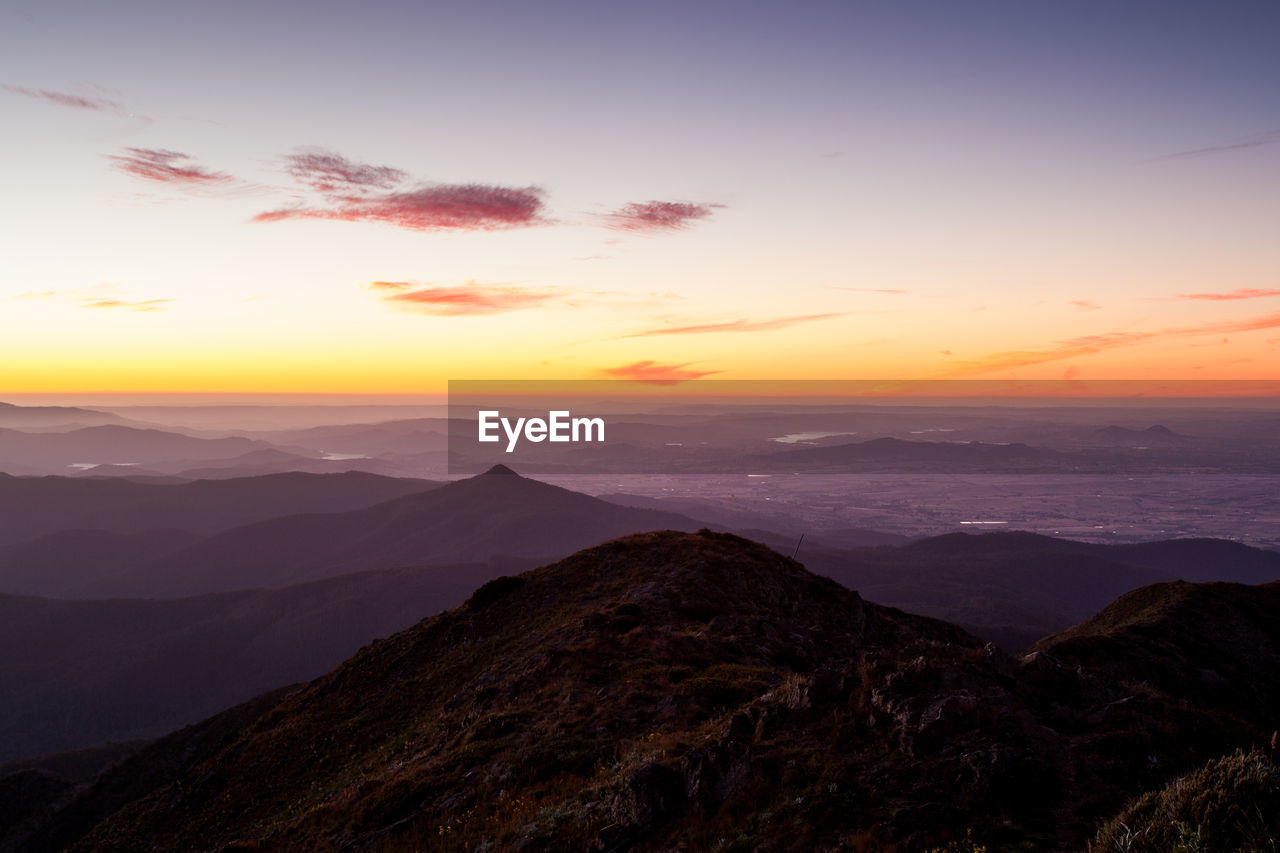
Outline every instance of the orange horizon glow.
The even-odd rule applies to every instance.
[[[1111,3],[976,10],[942,3],[926,17],[886,4],[815,4],[800,13],[747,5],[690,9],[684,37],[699,50],[654,63],[671,41],[664,15],[644,6],[536,8],[517,4],[497,18],[464,4],[445,13],[400,3],[401,27],[373,18],[354,31],[341,10],[288,4],[267,15],[228,6],[206,17],[201,50],[181,54],[189,75],[146,60],[191,38],[180,17],[130,14],[99,4],[32,4],[24,24],[0,28],[0,102],[9,132],[1,136],[0,399],[6,394],[442,395],[449,379],[832,380],[1280,380],[1280,260],[1274,235],[1280,187],[1272,80],[1280,76],[1266,10],[1224,11],[1221,31],[1207,39],[1201,16],[1175,4],[1138,10]],[[504,47],[486,52],[486,74],[474,74],[475,48],[442,19]],[[331,64],[330,55],[363,55],[369,62]],[[301,19],[315,42],[296,38]]]

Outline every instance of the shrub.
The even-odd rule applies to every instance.
[[[1149,792],[1136,799],[1099,831],[1090,849],[1096,853],[1177,853],[1212,853],[1228,851],[1246,853],[1273,853],[1280,850],[1280,768],[1263,752],[1256,750],[1216,759],[1158,791]]]

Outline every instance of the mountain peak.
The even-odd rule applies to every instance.
[[[496,464],[481,474],[480,476],[498,475],[519,477],[520,475],[510,468],[503,464]]]

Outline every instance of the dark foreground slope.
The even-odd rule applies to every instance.
[[[1266,675],[1280,673],[1280,581],[1253,586],[1239,584],[1174,582],[1157,584],[1131,591],[1088,620],[1064,632],[1043,639],[1031,647],[1066,664],[1084,667],[1115,683],[1143,684],[1149,689],[1184,698],[1197,705],[1230,708],[1235,715],[1256,722],[1261,728],[1274,724],[1280,704],[1280,680]]]
[[[12,849],[375,850],[432,849],[620,850],[923,849],[971,834],[992,849],[1077,849],[1130,797],[1270,732],[1276,711],[1238,714],[1221,694],[1192,702],[1159,687],[1112,679],[1107,668],[1055,658],[1053,643],[1017,662],[949,624],[877,606],[753,542],[705,532],[644,534],[604,544],[547,567],[485,584],[466,604],[366,648],[337,670],[294,692],[162,739],[80,792],[47,785],[24,803],[25,824],[2,842]],[[1254,678],[1276,678],[1270,659],[1261,659]],[[1163,627],[1172,643],[1183,627],[1176,618]],[[1254,618],[1236,608],[1218,615],[1229,620]],[[1108,666],[1130,653],[1122,646],[1107,658]],[[1140,649],[1148,662],[1170,651]]]

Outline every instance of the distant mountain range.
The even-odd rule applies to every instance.
[[[113,413],[73,407],[41,406],[21,406],[0,401],[0,428],[36,430],[90,426],[108,424],[125,424],[128,420]]]
[[[476,445],[472,422],[441,417],[402,417],[414,408],[268,407],[141,407],[120,409],[128,415],[74,408],[5,406],[0,406],[0,471],[21,475],[93,473],[97,475],[220,478],[292,471],[334,473],[349,470],[413,477],[482,472],[495,463],[507,463],[533,474],[610,473],[718,474],[754,472],[795,473],[1144,473],[1189,471],[1249,474],[1280,472],[1274,414],[1234,411],[1215,420],[1213,411],[1067,408],[1051,410],[1001,407],[848,407],[843,411],[816,412],[805,410],[705,415],[662,412],[623,414],[610,421],[608,444],[523,443],[514,455],[500,445]],[[1127,417],[1170,416],[1183,433],[1160,423],[1136,428],[1094,419],[1123,415]]]
[[[1121,545],[1092,544],[1021,532],[983,534],[954,533],[920,540],[901,547],[828,548],[819,543],[801,548],[800,558],[814,571],[833,577],[869,599],[955,622],[1015,652],[1041,637],[1063,629],[1087,617],[1130,589],[1162,581],[1229,581],[1252,584],[1280,579],[1280,553],[1215,539],[1184,539]]]
[[[653,532],[609,542],[524,574],[490,580],[461,606],[363,649],[331,673],[293,690],[270,694],[154,742],[83,786],[31,765],[0,779],[0,812],[12,816],[0,844],[19,851],[154,849],[229,850],[555,849],[560,850],[774,849],[1083,849],[1096,828],[1129,800],[1238,747],[1264,742],[1280,724],[1280,705],[1265,686],[1280,683],[1276,586],[1166,584],[1138,590],[1072,631],[1043,640],[1027,657],[1011,658],[950,624],[882,607],[766,548],[732,535]]]
[[[446,485],[354,474],[324,476],[300,474],[175,484],[136,483],[118,479],[0,478],[0,525],[15,535],[23,527],[55,527],[58,517],[83,526],[0,546],[0,590],[13,613],[2,648],[16,650],[0,660],[0,672],[8,672],[9,715],[0,712],[0,758],[85,746],[100,740],[156,735],[273,686],[320,674],[362,644],[455,603],[494,577],[560,558],[600,541],[651,529],[697,530],[705,522],[674,513],[619,505],[499,470]],[[1022,533],[952,534],[898,545],[852,546],[838,535],[805,539],[798,556],[810,569],[859,591],[866,599],[953,621],[1012,652],[1082,620],[1133,588],[1168,580],[1264,582],[1280,578],[1280,554],[1218,540],[1179,540],[1120,546],[1094,545]],[[333,631],[302,627],[294,610],[331,617]],[[757,530],[753,534],[790,554],[796,547],[790,536]],[[75,709],[117,708],[93,725]],[[114,697],[121,687],[147,701],[133,705]],[[181,691],[172,684],[174,670],[192,674]],[[849,542],[876,540],[866,531],[846,534]],[[333,643],[303,642],[316,629]],[[247,660],[255,666],[253,678],[236,667]]]
[[[673,513],[621,506],[520,476],[500,465],[484,474],[353,511],[285,516],[229,530],[82,590],[83,595],[173,597],[257,587],[276,587],[363,570],[444,562],[486,562],[511,558],[550,560],[612,537],[649,529],[697,529],[702,523]]]
[[[434,487],[434,482],[384,477],[354,472],[322,476],[302,473],[288,473],[259,477],[200,482],[136,482],[119,478],[15,477],[0,473],[0,544],[15,543],[66,530],[91,529],[133,534],[155,529],[173,529],[206,534],[282,515],[357,509]]]
[[[1115,425],[1111,425],[1097,430],[1095,434],[1098,438],[1108,443],[1131,444],[1182,444],[1188,442],[1188,438],[1162,425],[1155,425],[1139,430]]]
[[[430,466],[442,471],[445,457],[439,434],[408,430],[332,427],[317,432],[331,439],[316,442],[312,430],[268,433],[278,440],[242,435],[156,429],[122,422],[113,415],[102,415],[102,425],[86,426],[55,421],[56,428],[37,429],[26,421],[23,429],[6,428],[6,419],[0,413],[0,472],[22,475],[83,474],[122,476],[176,476],[190,479],[248,476],[295,471],[330,473],[358,470],[389,475],[415,474]],[[281,441],[295,435],[302,439],[298,444]]]
[[[360,475],[280,475],[249,480],[151,486],[112,480],[18,481],[18,487],[36,484],[80,499],[86,512],[103,512],[105,494],[126,510],[125,497],[138,498],[119,519],[125,526],[155,513],[195,513],[203,507],[214,519],[305,499],[314,504],[366,502],[378,492],[416,487],[415,493],[351,511],[294,515],[238,527],[204,538],[176,530],[125,533],[97,530],[65,531],[0,549],[0,592],[14,590],[90,600],[68,601],[0,595],[0,624],[0,689],[10,700],[0,712],[0,759],[162,733],[266,689],[320,674],[366,643],[457,602],[491,578],[573,552],[583,546],[641,530],[677,527],[696,529],[700,523],[674,514],[619,506],[500,470],[443,486]]]
[[[231,458],[257,450],[270,449],[273,445],[240,437],[209,439],[197,438],[165,431],[110,424],[75,429],[65,432],[28,432],[0,428],[0,466],[63,472],[74,466],[115,465],[145,466],[172,460],[202,460]]]

